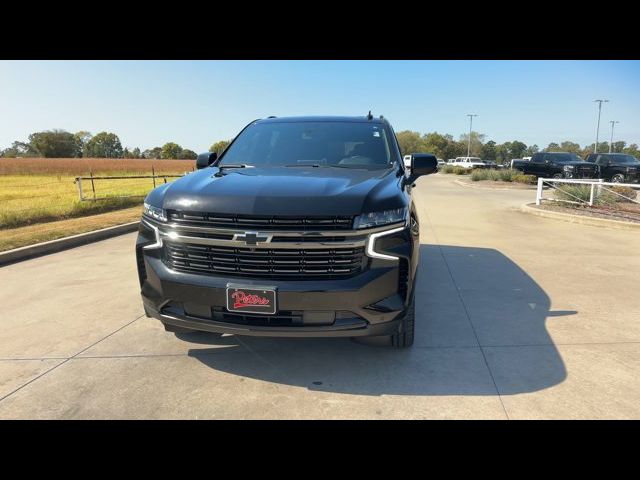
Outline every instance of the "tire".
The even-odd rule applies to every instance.
[[[618,173],[618,174],[613,175],[611,179],[611,182],[616,183],[624,183],[624,181],[625,179],[623,174]]]
[[[556,179],[560,179],[564,178],[564,175],[561,173],[555,173],[557,174],[553,174],[552,178]]]
[[[399,327],[399,331],[391,336],[391,342],[394,347],[399,349],[411,347],[414,343],[415,323],[415,297],[412,293],[412,298]]]

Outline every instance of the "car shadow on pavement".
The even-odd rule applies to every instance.
[[[204,335],[201,344],[228,345],[231,338],[238,340],[238,346],[225,348],[225,353],[233,349],[245,355],[225,355],[215,348],[192,348],[188,354],[213,369],[252,379],[306,388],[310,390],[361,395],[494,395],[498,392],[503,395],[537,391],[558,384],[566,378],[565,366],[545,327],[546,317],[560,317],[577,313],[573,311],[550,311],[550,299],[538,284],[514,262],[495,249],[451,246],[421,245],[419,278],[416,287],[416,340],[413,348],[399,351],[388,346],[374,346],[353,342],[348,339],[312,338],[216,337]]]

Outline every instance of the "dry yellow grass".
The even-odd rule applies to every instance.
[[[79,218],[64,220],[0,231],[0,251],[4,251],[46,241],[54,240],[60,238],[139,220],[141,213],[141,207],[131,208]]]
[[[152,167],[157,175],[180,175],[193,170],[196,161],[186,160],[91,159],[0,158],[0,243],[7,249],[99,228],[95,223],[106,212],[126,209],[130,212],[136,210],[138,217],[142,199],[154,186],[153,179],[139,179],[95,180],[92,185],[90,181],[83,181],[84,198],[92,198],[95,190],[96,201],[79,201],[77,186],[74,182],[76,176],[88,176],[90,171],[94,176],[128,176],[151,175]],[[114,211],[107,226],[118,224],[112,222],[121,219]],[[72,222],[63,224],[57,221],[85,217]],[[156,179],[157,184],[163,183],[164,179]]]

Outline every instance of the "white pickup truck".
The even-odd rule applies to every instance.
[[[487,165],[478,157],[458,157],[448,164],[450,164],[454,166],[458,166],[466,169],[481,168],[486,168]]]

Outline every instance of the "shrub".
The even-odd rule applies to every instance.
[[[486,180],[488,179],[487,172],[488,171],[484,170],[474,169],[471,173],[470,177],[472,181],[477,181]]]
[[[453,165],[451,165],[447,164],[439,168],[439,172],[449,174],[453,173],[453,169],[454,169]]]
[[[518,175],[513,175],[513,181],[516,182],[526,184],[533,185],[537,184],[537,178],[535,175],[517,174]]]
[[[457,166],[453,168],[453,173],[456,175],[466,175],[470,173],[470,170],[462,167]]]
[[[590,198],[590,186],[586,185],[574,184],[565,184],[557,187],[554,191],[554,195],[556,199],[560,200],[576,202],[589,202]]]
[[[636,199],[637,195],[637,190],[630,187],[620,186],[615,186],[610,188],[610,190],[618,194],[620,194],[616,195],[612,194],[616,197],[618,202],[629,202],[632,200]],[[623,198],[620,195],[628,198],[629,199]]]

